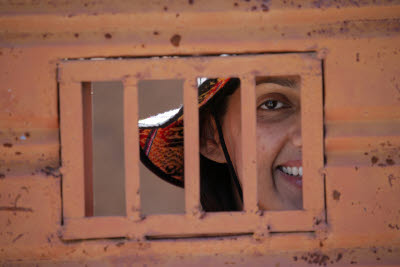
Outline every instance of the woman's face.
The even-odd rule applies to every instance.
[[[257,145],[257,165],[259,204],[261,210],[281,210],[302,209],[302,150],[301,127],[300,96],[299,79],[276,78],[272,80],[258,79],[256,87]],[[240,90],[237,91],[229,97],[227,110],[222,120],[223,132],[228,151],[241,183],[243,179],[240,175],[242,166],[241,161],[240,97]]]

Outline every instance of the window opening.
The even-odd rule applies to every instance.
[[[236,211],[243,211],[243,201],[242,186],[237,172],[238,164],[238,159],[241,157],[240,142],[236,142],[236,138],[240,138],[241,134],[240,119],[241,121],[240,102],[240,96],[241,92],[240,79],[236,77],[219,77],[214,78],[198,78],[197,80],[199,95],[199,118],[200,168],[200,198],[203,210],[207,212]]]
[[[83,117],[84,130],[85,178],[85,216],[125,216],[125,180],[123,116],[123,86],[121,82],[111,81],[104,82],[88,82],[82,83]]]
[[[171,129],[168,145],[170,149],[163,149],[157,146],[169,137],[161,136],[156,136],[159,132],[155,129],[144,129],[156,125],[161,124],[170,116],[174,116],[182,106],[183,102],[183,80],[138,80],[139,125],[142,129],[139,132],[143,152],[148,157],[152,159],[157,157],[159,161],[153,163],[165,170],[168,168],[167,173],[174,177],[163,177],[167,179],[180,179],[175,177],[183,175],[183,167],[177,170],[173,169],[177,159],[173,157],[180,144],[183,150],[183,140],[173,139],[175,135],[179,135],[178,128]],[[140,185],[141,215],[162,214],[175,214],[184,213],[185,209],[185,197],[183,188],[164,181],[148,168],[140,161]],[[160,166],[161,161],[169,165]],[[153,170],[158,166],[153,166],[149,168]],[[179,180],[175,184],[180,184]],[[183,139],[183,131],[181,136]],[[157,138],[165,138],[159,140]]]
[[[303,207],[303,178],[301,128],[301,99],[300,76],[255,76],[255,86],[257,149],[257,157],[258,205],[261,210],[301,210]]]

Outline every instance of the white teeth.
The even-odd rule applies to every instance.
[[[297,167],[292,167],[292,175],[297,176],[299,173],[299,171]]]
[[[301,167],[290,167],[282,166],[281,169],[284,173],[294,176],[302,176],[303,174],[303,168]]]

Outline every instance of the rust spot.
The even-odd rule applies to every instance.
[[[336,260],[336,262],[340,261],[341,260],[343,256],[342,253],[338,253]]]
[[[400,227],[396,224],[388,224],[388,227],[392,229],[400,230]]]
[[[360,53],[356,53],[356,61],[359,62],[360,61],[359,54]]]
[[[159,32],[158,31],[154,31],[153,34],[154,35],[159,35]]]
[[[28,139],[30,137],[30,133],[29,132],[25,132],[24,134]]]
[[[333,199],[338,201],[339,200],[340,200],[341,193],[339,191],[335,190],[333,192]]]
[[[124,245],[126,243],[122,242],[120,242],[115,245],[118,247],[120,247]]]
[[[236,7],[238,7],[238,3],[235,2],[234,5]]]
[[[45,176],[52,176],[56,178],[61,177],[61,172],[60,174],[59,168],[55,168],[48,166],[47,166],[39,171],[43,173],[47,175]]]
[[[356,165],[355,168],[356,172],[358,169],[358,167]]]
[[[177,18],[181,15],[179,13],[176,13],[176,18]]]
[[[74,36],[75,38],[79,38],[79,33],[75,33]]]
[[[263,12],[268,12],[269,11],[269,7],[267,5],[263,4],[261,4],[261,8]]]
[[[30,208],[18,207],[14,207],[0,206],[0,211],[15,211],[13,212],[17,211],[28,212],[32,212],[34,211]]]
[[[316,225],[318,225],[323,221],[319,218],[315,218],[314,216],[313,220],[314,218],[314,224]]]
[[[364,155],[368,155],[368,152],[364,152]]]
[[[5,178],[5,174],[1,173],[0,174],[0,179],[4,179]]]
[[[299,260],[298,259],[297,256],[294,256],[293,259],[295,261]]]
[[[15,155],[21,155],[23,153],[19,151],[17,151],[16,150]]]
[[[11,148],[13,145],[14,144],[8,143],[3,143],[3,146],[9,148]]]
[[[194,2],[194,0],[188,0],[188,2],[191,6]]]
[[[12,240],[12,243],[14,243],[24,235],[25,234],[19,234],[17,237]]]
[[[357,264],[357,262],[355,261],[351,261],[350,264]]]
[[[168,9],[167,5],[166,7],[165,5],[163,8],[164,11],[167,11]]]
[[[176,47],[178,47],[180,45],[181,37],[180,35],[176,34],[172,36],[170,40],[171,44]]]
[[[145,48],[145,44],[141,44],[141,47],[144,48]]]
[[[309,253],[305,255],[304,255],[300,258],[310,264],[327,265],[329,262],[330,258],[329,256],[318,251],[317,252]]]
[[[311,32],[307,32],[307,35],[310,36],[311,36]]]
[[[106,252],[108,248],[108,246],[106,246],[102,249]]]
[[[320,248],[321,247],[323,247],[323,242],[321,240],[319,243]]]
[[[253,11],[257,10],[257,6],[252,6],[251,9],[251,11]]]
[[[377,163],[379,159],[375,156],[374,155],[371,159],[371,163],[373,164]]]
[[[392,160],[394,159],[387,158],[389,159],[386,159],[386,163],[389,165],[393,165],[396,163]]]
[[[113,36],[109,33],[107,33],[103,36],[107,39],[111,39],[112,37]]]

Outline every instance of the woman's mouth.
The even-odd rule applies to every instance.
[[[302,189],[302,181],[303,169],[301,165],[303,163],[300,161],[291,161],[277,167],[281,174],[284,179],[298,188]]]

